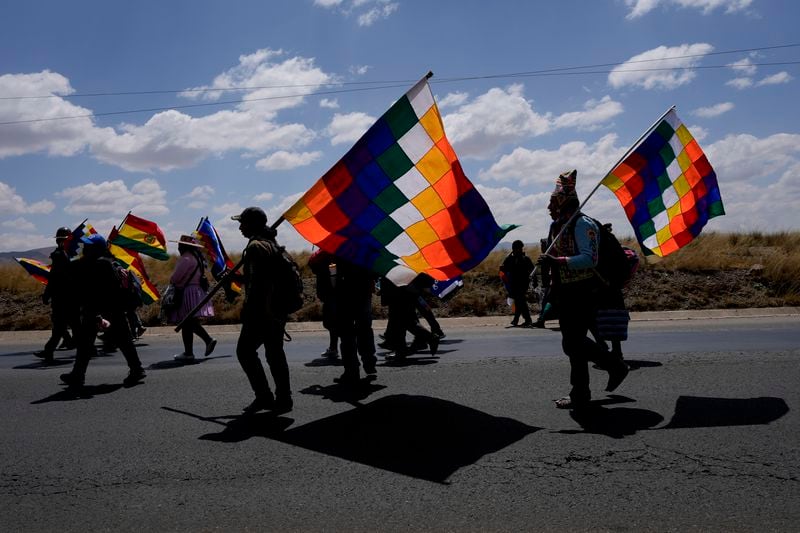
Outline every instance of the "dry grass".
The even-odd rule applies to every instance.
[[[800,306],[800,232],[728,234],[708,232],[668,258],[646,257],[625,295],[630,309],[638,311],[657,310],[785,306]],[[505,294],[497,273],[508,251],[495,251],[477,267],[464,276],[465,287],[452,300],[438,303],[437,315],[442,317],[500,315],[509,313]],[[0,265],[0,330],[49,328],[49,306],[42,305],[40,297],[43,287],[16,264]],[[294,315],[294,321],[321,320],[321,308],[315,297],[313,276],[307,266],[309,253],[305,252],[294,256],[304,276],[306,305]],[[242,299],[230,304],[219,293],[214,300],[216,316],[211,323],[237,323]],[[166,261],[144,260],[152,281],[161,289],[166,286],[177,258],[173,257]],[[159,324],[158,305],[142,308],[140,313],[146,325]],[[375,298],[374,309],[376,317],[385,318],[385,311]],[[526,248],[534,261],[538,255],[538,246]],[[637,249],[635,243],[625,243]],[[238,261],[238,254],[231,259]]]

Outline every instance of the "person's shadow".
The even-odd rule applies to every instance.
[[[32,405],[42,404],[52,402],[61,402],[92,399],[97,396],[113,393],[123,388],[123,384],[105,384],[66,388],[45,398],[31,402]]]
[[[186,361],[171,359],[153,363],[146,368],[156,370],[161,370],[179,368],[186,366],[191,366],[201,364],[211,360],[232,357],[231,355],[218,355],[220,356],[198,357],[194,359]]]
[[[302,394],[320,396],[335,403],[347,402],[356,405],[374,393],[386,388],[386,386],[373,383],[377,376],[367,376],[354,385],[346,386],[338,384],[334,384],[325,386],[319,385],[313,385],[299,391]]]

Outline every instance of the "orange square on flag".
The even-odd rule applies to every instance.
[[[303,197],[305,203],[313,214],[317,213],[334,200],[333,198],[322,180],[318,180]]]
[[[310,218],[294,225],[295,228],[303,237],[312,242],[320,242],[331,234],[331,232],[322,227],[315,218]]]

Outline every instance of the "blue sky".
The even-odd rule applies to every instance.
[[[783,46],[800,43],[800,2],[758,0],[454,1],[391,0],[157,1],[28,1],[7,3],[0,21],[0,196],[0,252],[51,246],[56,227],[74,226],[85,218],[104,234],[129,211],[160,223],[170,240],[193,230],[201,216],[210,216],[231,251],[245,244],[229,217],[249,205],[261,205],[273,221],[338,160],[379,115],[428,70],[447,133],[469,178],[479,187],[499,222],[524,225],[508,236],[533,243],[546,234],[549,221],[545,208],[557,174],[577,167],[579,192],[584,198],[632,143],[671,105],[703,147],[716,170],[727,215],[713,219],[707,228],[724,232],[800,230],[800,143],[798,89],[800,47]],[[601,187],[584,209],[596,218],[612,222],[618,234],[633,234],[613,193]],[[286,222],[278,236],[292,250],[311,248]],[[544,69],[587,68],[541,73]]]

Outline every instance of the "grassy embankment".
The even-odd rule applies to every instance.
[[[650,257],[641,266],[631,285],[626,290],[626,302],[633,311],[788,306],[800,305],[800,231],[768,234],[754,232],[746,234],[705,233],[685,248],[664,259]],[[43,305],[40,298],[43,287],[16,264],[0,265],[0,330],[45,329],[50,327],[49,306]],[[439,305],[437,315],[442,317],[500,315],[509,313],[505,294],[497,274],[499,266],[507,252],[494,252],[479,266],[464,276],[465,286],[454,298]],[[308,252],[295,255],[298,264],[303,267],[306,289],[306,305],[294,316],[296,320],[320,320],[320,306],[315,297],[313,276],[306,266]],[[176,257],[164,262],[146,259],[146,265],[151,278],[160,289],[165,286],[173,269]],[[228,303],[218,294],[214,302],[217,315],[210,323],[237,323],[240,302]],[[146,325],[160,324],[157,304],[142,309],[140,314]],[[384,317],[384,310],[376,297],[374,304],[376,317]],[[538,247],[530,246],[525,250],[534,260],[538,255]],[[91,290],[91,280],[85,280],[87,290]],[[535,297],[531,295],[531,302],[536,310]],[[639,248],[628,241],[629,246]]]

